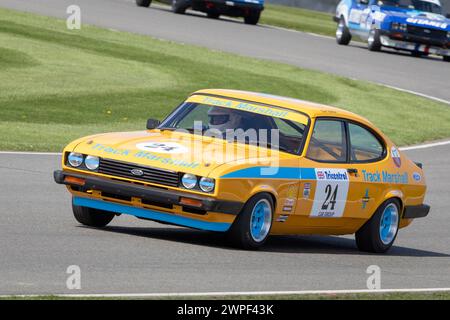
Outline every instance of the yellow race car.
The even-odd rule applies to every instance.
[[[105,227],[115,216],[126,214],[153,221],[199,229],[226,233],[233,244],[246,249],[256,249],[264,244],[269,235],[310,234],[334,235],[355,234],[358,248],[363,251],[386,252],[392,245],[399,229],[407,226],[416,218],[427,216],[430,207],[424,203],[426,184],[421,164],[412,162],[379,130],[367,120],[353,113],[333,107],[287,98],[257,93],[229,90],[201,90],[192,94],[163,121],[147,120],[147,131],[108,133],[85,137],[71,143],[63,150],[62,169],[54,172],[54,178],[57,183],[66,185],[72,196],[73,213],[78,222],[92,227]]]

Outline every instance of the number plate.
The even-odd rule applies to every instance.
[[[310,214],[311,217],[324,217],[337,218],[342,217],[345,209],[349,185],[349,177],[346,169],[315,169],[317,183],[314,198],[314,204]]]

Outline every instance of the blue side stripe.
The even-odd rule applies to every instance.
[[[231,227],[231,223],[208,222],[161,212],[152,210],[139,208],[105,201],[80,197],[74,197],[73,201],[74,205],[108,211],[116,213],[133,215],[137,217],[150,219],[158,221],[165,222],[197,229],[212,231],[223,232],[227,231]]]
[[[252,167],[235,171],[227,174],[220,178],[254,178],[277,179],[295,179],[312,180],[316,180],[315,168],[282,167],[277,167],[273,168],[269,167]]]

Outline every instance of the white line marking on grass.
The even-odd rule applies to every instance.
[[[376,84],[378,84],[382,86],[403,92],[412,94],[418,96],[426,98],[439,102],[450,105],[450,101],[425,94],[410,90],[404,89],[389,85],[386,84],[382,84],[374,82]]]
[[[347,294],[396,293],[405,293],[450,292],[450,288],[413,288],[411,289],[386,289],[370,290],[366,289],[358,290],[315,290],[293,291],[259,291],[237,292],[199,292],[191,293],[193,292],[183,293],[137,293],[91,294],[53,294],[55,296],[62,297],[76,298],[83,297],[90,298],[106,297],[104,298],[125,297],[139,297],[143,298],[148,297],[190,297],[213,296],[249,296],[280,295],[322,295]],[[51,294],[46,294],[38,295],[35,294],[31,295],[0,295],[0,297],[35,297],[53,295]]]

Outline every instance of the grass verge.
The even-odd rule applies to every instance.
[[[450,292],[424,292],[420,293],[410,292],[404,292],[400,293],[366,293],[344,294],[306,294],[302,295],[298,294],[286,295],[259,295],[237,296],[202,296],[194,297],[190,296],[170,297],[135,298],[121,297],[67,297],[53,295],[41,296],[19,297],[20,296],[1,297],[0,300],[124,300],[128,299],[165,300],[450,300]]]
[[[450,136],[450,113],[447,105],[377,85],[299,68],[289,65],[248,58],[198,47],[159,40],[144,36],[83,25],[81,30],[67,31],[65,21],[0,8],[0,138],[0,150],[60,151],[66,143],[77,137],[100,132],[139,130],[144,128],[147,117],[163,118],[191,92],[204,88],[227,88],[257,91],[303,99],[338,106],[365,116],[377,125],[399,145],[411,144]]]
[[[335,37],[336,24],[332,19],[332,14],[316,11],[301,8],[279,5],[275,5],[267,4],[261,16],[261,23],[264,24],[286,28],[306,32]]]

